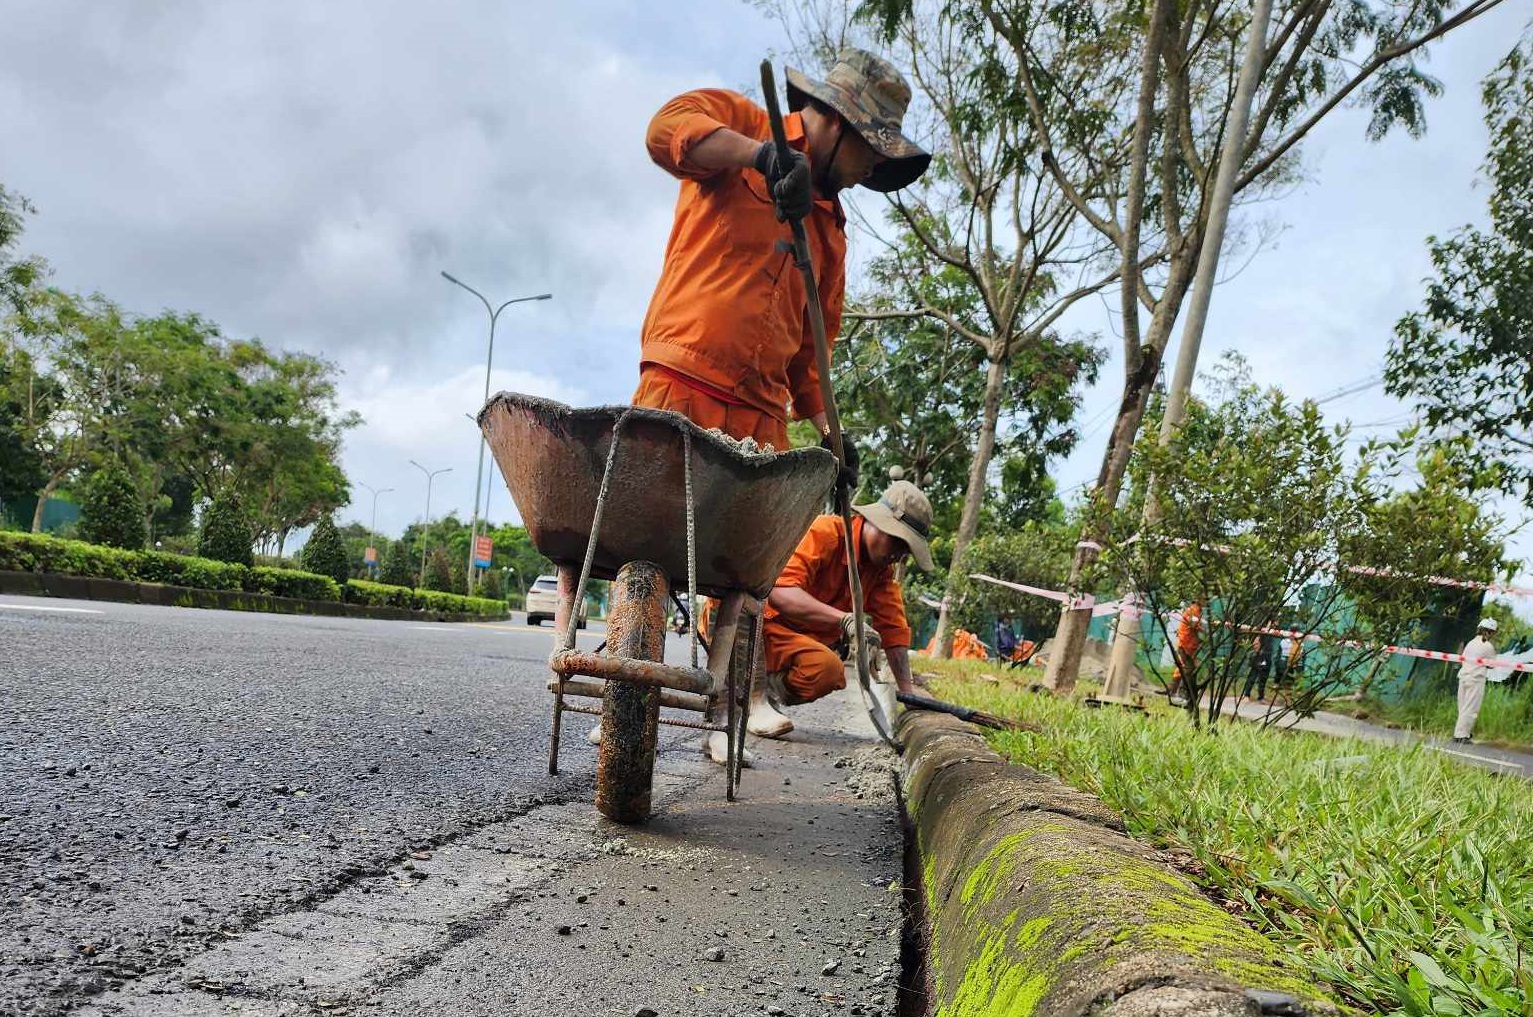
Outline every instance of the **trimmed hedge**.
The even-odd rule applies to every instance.
[[[260,566],[250,569],[245,588],[248,592],[257,592],[298,599],[326,601],[342,601],[342,589],[331,577],[297,570]]]
[[[127,580],[134,579],[140,553],[37,534],[3,531],[0,535],[0,569],[29,572],[53,572],[92,578]]]
[[[347,602],[364,605],[504,618],[508,607],[503,601],[351,580],[342,588],[331,577],[290,569],[262,566],[248,568],[243,565],[153,551],[134,552],[39,534],[0,531],[0,571],[44,573],[155,583],[201,589],[251,592],[309,601]]]
[[[205,558],[186,556],[154,551],[138,552],[138,561],[133,578],[142,581],[205,589],[238,591],[246,588],[247,570],[244,566]]]
[[[354,579],[346,583],[346,598],[348,602],[374,606],[397,607],[419,610],[429,610],[453,613],[468,613],[492,617],[505,617],[508,613],[507,603],[498,600],[389,585]]]

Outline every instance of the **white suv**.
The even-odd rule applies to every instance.
[[[536,578],[526,595],[525,604],[528,625],[537,626],[545,620],[554,620],[558,601],[558,588],[557,577],[553,575],[544,575]],[[587,620],[585,597],[581,597],[579,603],[579,612],[577,628],[585,629]]]

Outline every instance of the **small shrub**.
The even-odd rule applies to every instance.
[[[137,578],[142,581],[204,589],[225,590],[241,590],[248,571],[242,566],[200,557],[171,554],[155,551],[140,553],[137,564]]]
[[[341,588],[331,577],[304,571],[258,566],[251,570],[245,586],[248,591],[305,600],[332,601],[341,601]]]
[[[417,582],[415,571],[415,558],[404,541],[400,540],[390,544],[383,557],[379,574],[376,581],[379,584],[398,587],[413,588]]]
[[[306,572],[331,578],[336,583],[343,586],[350,577],[350,564],[345,543],[329,514],[319,520],[301,552],[301,561]]]
[[[359,580],[350,580],[346,586],[346,598],[349,602],[370,606],[418,609],[417,591],[410,587]]]
[[[440,547],[431,551],[428,557],[423,584],[426,590],[446,593],[450,593],[453,588],[451,566],[446,551]]]
[[[84,488],[79,525],[79,537],[86,542],[131,550],[141,549],[146,541],[145,513],[137,490],[126,468],[120,460],[112,459],[105,462],[91,474]]]
[[[55,573],[85,577],[130,580],[135,579],[139,553],[40,534],[0,532],[0,567],[8,570]]]
[[[239,564],[249,567],[253,565],[252,545],[253,541],[250,523],[238,501],[230,492],[214,498],[204,517],[198,548],[200,557]]]

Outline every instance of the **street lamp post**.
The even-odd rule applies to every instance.
[[[481,406],[488,401],[495,329],[499,314],[509,305],[522,302],[547,300],[553,298],[551,293],[511,299],[494,308],[481,293],[445,271],[440,274],[450,282],[466,290],[481,300],[489,316],[490,322],[483,400]],[[477,476],[468,555],[468,566],[467,593],[471,596],[473,592],[475,543],[478,533],[480,495],[483,485],[483,467],[486,442],[481,432],[479,443]]]
[[[452,470],[451,466],[434,471],[430,471],[413,460],[409,460],[409,464],[420,470],[427,478],[427,489],[425,515],[423,522],[422,541],[422,554],[419,581],[424,586],[429,531],[430,515],[431,487],[435,476]]]
[[[392,492],[396,489],[390,488],[376,489],[366,483],[358,482],[358,486],[362,487],[372,493],[372,502],[371,519],[369,529],[370,538],[376,547],[377,534],[376,527],[376,513],[378,497],[382,494]]]

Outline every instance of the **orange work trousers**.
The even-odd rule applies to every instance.
[[[738,440],[752,437],[759,446],[771,445],[776,451],[787,451],[789,443],[785,421],[751,406],[725,403],[685,384],[661,371],[641,366],[639,386],[632,399],[632,405],[679,412],[704,429],[717,429]]]
[[[814,701],[846,687],[845,664],[837,651],[813,637],[771,620],[764,623],[764,666],[766,671],[785,671],[784,684],[788,697],[788,706]]]

